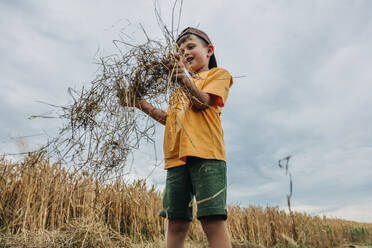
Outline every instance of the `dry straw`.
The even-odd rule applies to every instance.
[[[39,151],[59,160],[65,164],[69,163],[78,168],[84,168],[103,176],[120,171],[126,165],[129,155],[138,148],[141,141],[153,142],[155,131],[155,122],[149,117],[132,107],[122,107],[127,105],[132,106],[139,98],[145,99],[155,106],[160,107],[168,103],[172,93],[181,86],[171,80],[173,69],[170,65],[175,59],[168,55],[178,50],[174,37],[178,33],[178,29],[182,7],[182,1],[175,1],[172,14],[172,25],[169,30],[161,18],[157,6],[155,6],[155,12],[164,38],[155,40],[150,38],[142,26],[139,28],[146,38],[146,42],[139,44],[130,43],[125,40],[126,34],[121,35],[119,40],[114,40],[118,53],[108,56],[101,57],[98,62],[97,76],[88,87],[84,87],[80,90],[69,89],[68,91],[72,99],[72,104],[66,106],[58,107],[60,111],[57,118],[63,120],[64,124],[56,137],[52,139]],[[177,29],[175,25],[175,15],[177,5],[179,8]],[[185,93],[190,96],[183,87]]]
[[[150,187],[142,180],[131,183],[127,183],[121,179],[104,183],[93,176],[85,173],[75,174],[68,172],[58,164],[51,164],[48,160],[31,153],[24,161],[17,163],[12,163],[0,158],[0,247],[161,247],[165,235],[164,220],[158,216],[161,206],[161,195],[154,187]],[[236,247],[294,247],[328,247],[340,247],[344,244],[372,243],[372,224],[351,222],[338,219],[325,218],[294,212],[291,215],[276,207],[249,207],[229,206],[229,217],[227,221],[228,229]],[[196,242],[190,247],[203,247],[195,244],[207,243],[199,222],[194,221],[190,230],[187,243]],[[296,224],[293,231],[293,218]]]

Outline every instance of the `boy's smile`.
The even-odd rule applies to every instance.
[[[197,73],[209,70],[208,66],[210,57],[213,55],[214,48],[213,45],[205,45],[201,39],[194,35],[191,35],[185,42],[180,45],[180,50],[184,57],[186,63],[184,63],[187,70],[193,73]]]

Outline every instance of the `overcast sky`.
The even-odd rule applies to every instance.
[[[236,77],[222,116],[226,145],[228,169],[228,200],[230,204],[286,207],[286,195],[289,189],[288,177],[277,165],[279,159],[292,155],[290,166],[294,188],[292,203],[294,209],[316,215],[324,215],[359,221],[372,222],[372,91],[372,0],[253,0],[241,1],[205,0],[186,0],[183,5],[180,28],[196,26],[207,32],[215,46],[215,53],[219,66],[227,69]],[[47,140],[45,133],[53,135],[60,124],[56,121],[40,119],[28,120],[29,115],[47,114],[53,109],[37,101],[42,101],[63,105],[69,101],[67,87],[79,88],[93,79],[97,68],[94,62],[98,55],[110,54],[115,49],[112,42],[123,31],[132,35],[139,41],[144,38],[139,29],[140,22],[152,38],[160,38],[162,35],[155,18],[153,1],[107,0],[56,1],[40,0],[0,0],[0,115],[0,153],[15,153],[33,149]],[[156,147],[159,166],[154,167],[155,156],[151,146],[143,146],[136,156],[131,172],[133,177],[146,177],[160,189],[164,188],[165,174],[161,164],[163,127],[159,126]],[[159,0],[162,18],[170,25],[172,1]]]

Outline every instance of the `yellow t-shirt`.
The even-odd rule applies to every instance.
[[[217,97],[215,104],[201,111],[196,111],[190,108],[190,102],[184,94],[179,90],[172,95],[168,110],[164,135],[164,147],[165,169],[171,168],[185,164],[187,156],[193,156],[208,159],[226,160],[224,140],[220,117],[221,110],[227,100],[229,89],[233,83],[232,76],[227,70],[220,68],[215,68],[198,74],[192,79],[198,88]]]

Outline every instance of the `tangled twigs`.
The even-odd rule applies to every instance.
[[[126,164],[130,154],[138,148],[142,140],[152,142],[155,134],[155,121],[140,111],[133,107],[138,99],[145,99],[156,107],[161,107],[178,97],[191,97],[187,90],[172,80],[173,69],[171,66],[175,60],[170,54],[178,51],[174,36],[178,31],[183,1],[175,0],[172,12],[172,25],[169,30],[160,16],[159,4],[155,1],[155,12],[158,24],[163,34],[163,40],[151,40],[142,25],[140,27],[145,36],[147,41],[139,45],[126,42],[124,39],[115,40],[114,44],[118,50],[116,54],[99,58],[98,63],[97,77],[86,87],[79,90],[69,89],[69,93],[72,98],[72,103],[66,106],[58,107],[59,113],[56,117],[63,120],[64,124],[56,137],[51,139],[46,145],[41,148],[39,152],[46,152],[51,157],[56,158],[63,163],[71,165],[78,169],[90,170],[101,176],[110,175],[121,170]],[[179,17],[176,29],[174,21],[176,5],[179,5]],[[185,94],[171,94],[180,88]],[[129,37],[124,32],[122,37]]]
[[[61,112],[59,118],[64,120],[65,124],[56,137],[40,150],[46,151],[51,155],[57,156],[60,161],[71,163],[79,168],[91,169],[97,173],[103,175],[122,169],[125,165],[129,154],[138,148],[141,140],[153,141],[154,131],[154,121],[133,107],[137,99],[145,99],[155,106],[160,106],[168,101],[170,93],[177,89],[179,85],[171,80],[172,76],[172,68],[168,68],[171,58],[167,55],[174,49],[169,45],[164,45],[160,42],[149,39],[146,43],[136,46],[128,44],[123,41],[115,41],[117,47],[122,46],[118,54],[100,58],[98,65],[99,69],[97,75],[88,88],[83,88],[79,91],[68,89],[73,100],[73,104],[59,108]]]

